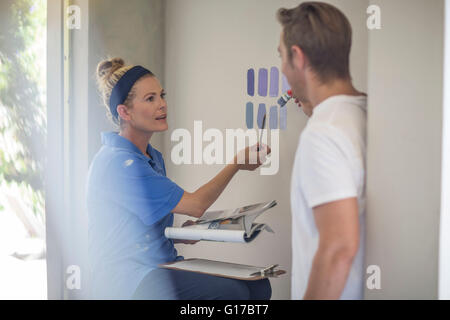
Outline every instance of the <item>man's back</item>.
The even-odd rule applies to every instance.
[[[366,142],[366,96],[357,96],[339,95],[330,97],[315,107],[314,112],[300,138],[294,164],[291,185],[292,231],[292,251],[293,255],[292,276],[292,299],[301,299],[306,290],[314,256],[317,250],[319,237],[312,208],[327,203],[348,198],[356,197],[358,201],[358,208],[360,232],[359,249],[347,279],[347,283],[341,295],[341,299],[363,299],[363,276],[365,225],[365,164]]]

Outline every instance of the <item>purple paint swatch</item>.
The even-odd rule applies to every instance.
[[[270,71],[270,83],[269,96],[272,97],[276,97],[280,94],[278,94],[279,90],[279,73],[278,68],[274,67],[272,67]]]
[[[263,121],[263,119],[266,114],[266,108],[265,104],[259,104],[258,112],[257,117],[257,124],[259,129],[263,128],[262,127]]]
[[[282,93],[284,93],[289,90],[292,88],[290,87],[288,82],[285,76],[283,74],[282,79]]]
[[[270,114],[269,121],[269,128],[272,129],[277,129],[278,127],[278,107],[276,106],[272,106],[270,107],[269,116]]]
[[[249,102],[246,105],[246,124],[248,129],[252,129],[253,127],[253,103]]]
[[[249,96],[254,96],[254,86],[255,76],[254,69],[249,69],[247,73],[247,92]]]
[[[267,96],[268,82],[268,70],[264,68],[260,68],[258,74],[258,94],[261,96]]]
[[[279,122],[280,120],[280,126],[279,124],[280,129],[285,130],[287,127],[287,109],[288,109],[285,105],[285,107],[280,108],[280,117]]]

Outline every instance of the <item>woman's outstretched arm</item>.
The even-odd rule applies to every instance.
[[[270,152],[270,148],[266,145],[261,151],[257,151],[257,145],[248,147],[241,152],[245,152],[245,161],[238,161],[238,159],[244,159],[244,154],[241,153],[235,156],[233,163],[227,164],[214,178],[194,192],[190,193],[185,191],[181,199],[172,212],[187,215],[198,218],[202,216],[207,209],[215,202],[236,173],[240,170],[250,170],[252,171],[259,167],[264,161],[263,157]],[[255,151],[258,152],[257,163],[251,165],[250,159],[254,156],[256,160]]]

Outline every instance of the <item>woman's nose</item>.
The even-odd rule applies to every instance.
[[[167,107],[167,103],[165,99],[161,99],[161,104],[160,109],[168,108]]]

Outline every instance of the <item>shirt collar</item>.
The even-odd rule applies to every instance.
[[[156,156],[154,150],[149,143],[147,146],[147,152],[152,158],[151,160],[143,154],[136,145],[127,139],[121,136],[116,132],[102,132],[101,134],[102,144],[108,146],[116,148],[124,149],[131,152],[137,153],[141,157],[148,161],[154,161]]]
[[[353,95],[346,95],[340,94],[342,95],[337,95],[331,96],[324,100],[316,106],[313,110],[313,114],[311,118],[315,118],[319,113],[326,112],[330,107],[334,106],[336,101],[352,99],[366,101],[368,96],[364,94],[355,96]]]

